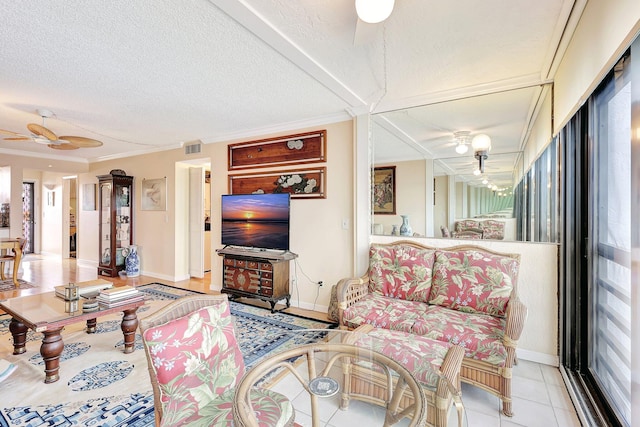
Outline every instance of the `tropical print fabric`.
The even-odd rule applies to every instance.
[[[452,344],[423,337],[414,334],[398,331],[392,331],[384,329],[375,329],[360,337],[354,344],[383,354],[400,363],[413,374],[416,379],[424,385],[430,388],[436,388],[441,377],[439,370],[449,349]]]
[[[163,415],[160,425],[167,426],[185,425],[196,426],[231,426],[233,422],[232,405],[235,387],[245,373],[243,358],[235,337],[234,327],[228,304],[222,304],[203,308],[188,315],[159,326],[145,330],[144,337],[153,359],[152,365],[157,377],[163,403]],[[290,404],[285,397],[275,393],[265,393],[259,392],[259,404],[254,404],[261,426],[276,426],[283,415],[292,422],[293,414]]]
[[[368,294],[353,305],[343,311],[343,323],[347,326],[354,329],[363,324],[369,324],[379,328],[411,332],[415,321],[425,315],[426,311],[429,306],[425,303],[420,303],[382,296],[378,294]]]
[[[491,254],[475,250],[463,251],[436,251],[436,261],[434,265],[434,273],[432,289],[429,303],[469,313],[481,313],[497,316],[504,317],[509,299],[518,274],[519,262],[513,258]]]
[[[434,250],[422,249],[407,245],[388,246],[373,244],[370,249],[369,288],[371,292],[388,297],[411,301],[427,302],[431,291],[432,275],[434,256]]]
[[[479,314],[470,314],[437,306],[431,306],[426,315],[415,321],[411,333],[435,340],[443,341],[458,345],[464,348],[466,357],[486,362],[498,366],[504,366],[507,355],[503,342],[505,325],[505,321],[503,318]]]
[[[483,239],[496,239],[500,240],[504,239],[504,233],[505,223],[500,221],[490,220],[486,220],[481,223],[483,234]]]

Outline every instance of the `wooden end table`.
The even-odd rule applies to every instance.
[[[145,304],[144,300],[137,299],[114,308],[101,308],[96,311],[84,313],[82,309],[83,299],[77,300],[75,307],[63,299],[55,295],[55,292],[24,296],[10,299],[0,302],[0,308],[12,316],[9,328],[13,338],[14,349],[13,354],[18,355],[26,352],[26,335],[29,328],[44,335],[40,349],[40,353],[45,363],[45,383],[53,383],[59,379],[59,360],[64,347],[61,332],[66,325],[86,321],[86,333],[92,333],[96,331],[97,318],[106,315],[119,312],[124,312],[121,326],[124,336],[124,353],[130,353],[134,352],[135,334],[138,326],[137,309]]]

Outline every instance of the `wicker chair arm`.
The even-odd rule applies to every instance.
[[[349,307],[368,294],[369,279],[368,272],[364,275],[356,278],[345,278],[340,280],[336,285],[336,293],[338,305],[338,314],[340,327],[344,325],[343,320],[343,312]]]
[[[464,349],[458,345],[454,345],[449,349],[440,369],[441,373],[446,377],[449,382],[456,390],[459,394],[461,392],[460,387],[460,379],[459,375],[463,359],[465,355]]]
[[[517,342],[521,335],[527,315],[528,311],[527,307],[516,297],[510,300],[507,309],[506,324],[505,328],[504,343],[505,347],[512,347],[515,349],[517,346]]]

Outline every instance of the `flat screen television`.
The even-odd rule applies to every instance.
[[[286,193],[276,193],[274,194],[252,194],[222,195],[221,206],[221,244],[228,246],[238,246],[263,249],[268,249],[289,251],[290,194]]]

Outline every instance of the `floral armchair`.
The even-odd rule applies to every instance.
[[[235,335],[234,325],[226,295],[200,295],[181,298],[139,322],[148,364],[148,368],[154,393],[155,426],[199,425],[214,426],[233,426],[233,400],[236,386],[246,372],[243,360]],[[290,401],[279,393],[264,389],[255,389],[252,396],[260,427],[293,426],[294,411]]]

